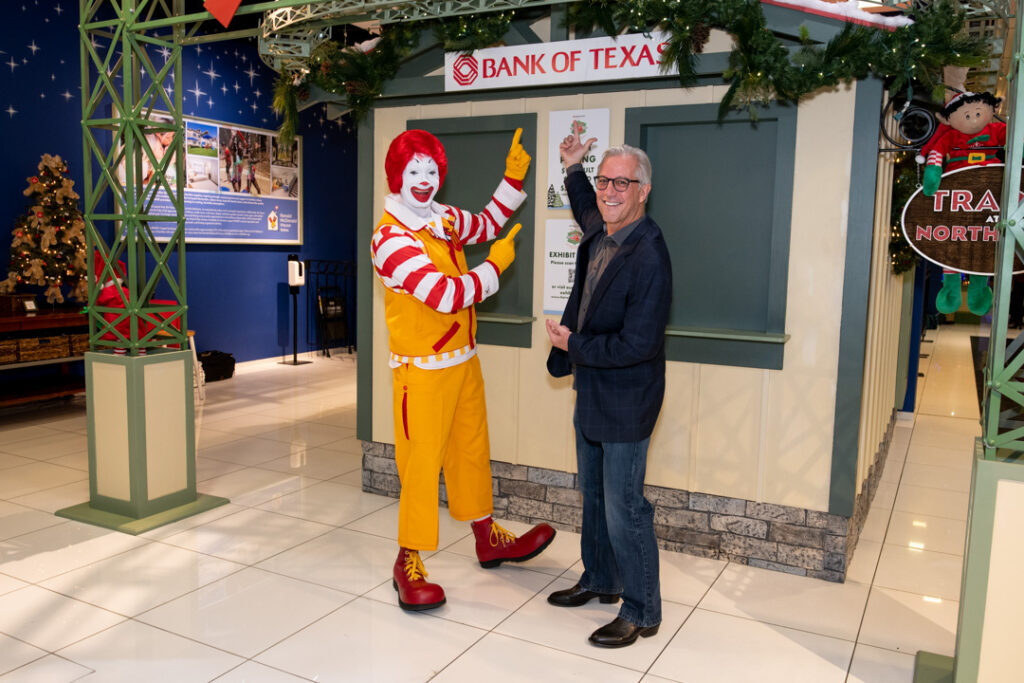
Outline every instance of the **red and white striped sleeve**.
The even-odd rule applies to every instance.
[[[463,244],[474,244],[493,240],[511,215],[525,200],[527,196],[521,189],[521,181],[514,181],[519,187],[511,183],[508,178],[503,178],[484,210],[476,215],[465,210],[450,206],[444,206]]]
[[[419,241],[413,237],[408,229],[398,225],[386,224],[379,227],[373,235],[371,250],[375,271],[384,285],[395,292],[410,294],[429,307],[441,313],[451,313],[479,302],[496,292],[499,285],[497,266],[486,260],[462,276],[448,276],[438,270],[430,259]]]

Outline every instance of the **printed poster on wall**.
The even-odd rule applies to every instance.
[[[597,165],[602,153],[609,145],[610,109],[590,109],[583,110],[551,111],[549,117],[549,138],[556,147],[565,137],[578,129],[582,143],[591,138],[598,138],[583,161],[584,171],[592,181],[597,171]],[[549,155],[547,193],[547,207],[551,209],[570,209],[564,186],[565,172],[558,151]]]
[[[574,282],[576,257],[577,248],[583,236],[583,232],[573,219],[547,219],[546,224],[545,247],[545,281],[543,307],[545,314],[560,315],[564,310]]]
[[[301,139],[297,138],[288,148],[278,144],[278,136],[272,131],[185,117],[185,241],[196,243],[302,244]],[[171,141],[172,134],[151,133],[147,137],[158,161]],[[173,205],[165,192],[160,190],[149,213],[174,216]],[[174,222],[151,222],[150,227],[157,240],[166,242],[173,236]],[[153,114],[152,120],[172,121],[169,115]],[[152,171],[147,159],[143,166],[144,181]],[[173,187],[174,166],[172,161],[168,173],[168,183]],[[120,178],[124,181],[123,165]]]

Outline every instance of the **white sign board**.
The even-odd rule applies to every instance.
[[[560,315],[564,310],[574,282],[575,274],[576,252],[584,233],[573,219],[548,219],[546,223],[545,246],[545,282],[543,306],[545,314]]]
[[[610,116],[610,109],[552,111],[549,116],[549,133],[548,138],[551,142],[553,152],[548,156],[548,181],[546,189],[546,204],[548,209],[570,209],[564,186],[565,171],[556,147],[568,135],[578,130],[582,143],[592,138],[597,138],[582,163],[585,172],[592,183],[597,171],[597,166],[603,152],[609,146]]]
[[[452,52],[445,53],[445,91],[456,91],[520,87],[629,79],[653,78],[678,73],[675,63],[663,73],[660,60],[669,35],[661,31],[648,34],[628,34],[617,36],[488,48],[475,50],[470,53]]]

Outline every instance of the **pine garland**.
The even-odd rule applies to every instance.
[[[366,51],[353,46],[343,47],[333,40],[322,43],[311,52],[306,73],[280,74],[275,85],[274,110],[284,117],[279,133],[282,144],[290,144],[298,124],[298,101],[309,98],[309,85],[315,85],[329,93],[345,96],[355,125],[363,120],[382,91],[386,82],[394,78],[402,63],[419,43],[421,32],[430,29],[446,51],[470,51],[497,43],[508,31],[513,17],[512,13],[492,13],[481,15],[468,15],[449,20],[436,20],[390,24],[382,33],[378,42]]]
[[[920,185],[918,174],[920,173],[912,153],[908,152],[901,152],[896,155],[894,166],[890,218],[891,229],[889,247],[891,267],[894,274],[900,275],[912,269],[918,261],[917,253],[906,240],[901,229],[902,213],[907,202]]]
[[[792,51],[768,29],[758,0],[636,0],[627,4],[612,0],[596,0],[571,5],[566,25],[580,33],[599,27],[611,36],[624,32],[647,32],[657,27],[669,33],[666,66],[675,63],[682,86],[692,85],[696,79],[690,30],[699,24],[725,31],[735,37],[736,47],[729,57],[729,66],[722,76],[731,83],[719,106],[722,116],[730,109],[746,109],[755,120],[758,107],[774,100],[794,104],[814,91],[874,75],[890,80],[892,91],[899,91],[916,83],[941,99],[941,68],[946,65],[975,66],[986,60],[989,50],[983,39],[963,36],[964,12],[951,0],[939,0],[912,11],[913,24],[890,31],[848,24],[825,45],[813,44],[801,26],[801,46]]]
[[[794,104],[815,91],[872,75],[886,79],[895,93],[915,85],[926,90],[941,102],[941,68],[948,65],[976,66],[988,58],[989,49],[984,40],[963,35],[964,11],[952,0],[939,0],[909,11],[915,23],[891,31],[848,24],[825,45],[814,44],[802,26],[799,46],[788,46],[768,29],[760,1],[756,0],[593,0],[569,4],[565,25],[583,35],[598,27],[609,35],[658,29],[668,32],[665,68],[676,65],[681,86],[696,84],[696,57],[703,49],[711,29],[720,29],[734,36],[736,45],[723,76],[730,84],[719,106],[720,116],[732,109],[747,110],[756,121],[759,107],[774,101]],[[279,134],[293,137],[298,119],[297,101],[308,97],[311,83],[332,94],[344,94],[356,125],[360,122],[419,41],[420,33],[430,28],[446,50],[470,51],[499,43],[511,24],[514,13],[490,13],[439,20],[392,24],[385,26],[378,44],[367,52],[328,41],[314,50],[305,73],[280,74],[275,90],[274,108],[285,117]]]
[[[38,175],[27,178],[28,185],[22,194],[31,198],[31,206],[15,220],[15,227],[12,232],[8,278],[0,283],[0,292],[10,292],[20,285],[36,285],[46,287],[44,294],[49,303],[64,303],[63,287],[71,287],[71,298],[86,300],[87,293],[84,222],[78,206],[79,195],[73,190],[74,181],[66,177],[68,169],[61,157],[45,154],[37,167]]]

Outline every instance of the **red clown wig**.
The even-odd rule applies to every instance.
[[[400,193],[402,186],[402,175],[410,160],[417,155],[424,155],[433,159],[438,166],[439,176],[439,187],[444,181],[447,170],[447,158],[443,145],[435,136],[426,131],[414,129],[403,132],[391,142],[385,161],[385,167],[389,188],[392,193]]]

